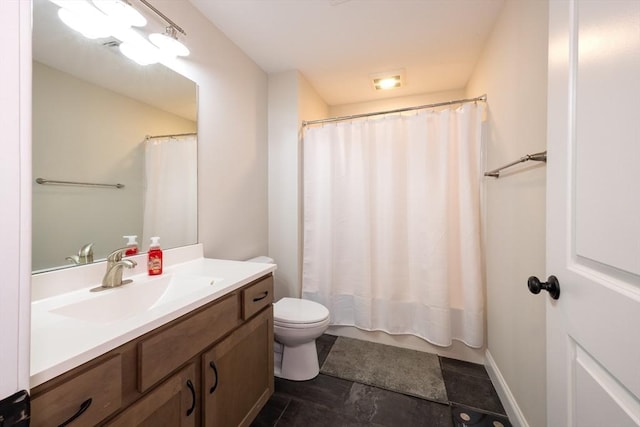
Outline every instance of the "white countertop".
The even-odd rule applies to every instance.
[[[92,304],[101,303],[97,298],[105,297],[111,300],[121,297],[129,298],[134,294],[136,285],[153,286],[158,276],[151,278],[144,273],[124,278],[133,279],[133,283],[121,287],[94,293],[88,291],[97,284],[68,292],[39,299],[32,302],[31,347],[31,371],[30,384],[32,388],[80,365],[189,312],[221,297],[275,270],[277,265],[200,258],[165,267],[162,280],[176,279],[172,289],[159,292],[157,301],[140,312],[136,311],[115,313],[112,321],[109,311],[91,313],[91,316],[73,316],[62,314],[70,306],[87,303]],[[208,278],[207,286],[179,287],[175,284],[188,283],[192,278]],[[152,288],[138,288],[144,292]]]

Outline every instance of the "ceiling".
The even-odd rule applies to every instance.
[[[337,105],[464,88],[505,0],[190,0],[194,5],[268,74],[298,69],[328,105]],[[374,91],[369,75],[402,69],[405,77],[404,87],[386,91]]]

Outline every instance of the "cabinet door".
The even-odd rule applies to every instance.
[[[269,305],[265,310],[246,323],[202,356],[203,385],[202,389],[204,412],[203,420],[205,426],[248,426],[273,393],[274,384],[273,373],[273,309]]]
[[[105,425],[112,427],[130,427],[134,426],[153,427],[159,427],[196,426],[196,418],[200,412],[197,406],[199,399],[199,394],[195,365],[191,364],[148,393],[140,400],[135,403],[122,413]]]
[[[38,427],[45,427],[71,424],[75,427],[93,426],[118,410],[121,405],[122,381],[122,360],[120,354],[116,354],[103,361],[88,368],[52,388],[42,392],[37,387],[33,392],[33,397],[31,403],[31,426]]]

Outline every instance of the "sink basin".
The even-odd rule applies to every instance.
[[[169,274],[156,277],[133,278],[133,283],[95,293],[86,292],[89,296],[84,295],[84,299],[60,306],[49,311],[52,313],[80,320],[98,323],[110,323],[140,314],[195,292],[205,289],[210,289],[220,283],[223,279],[211,277]]]

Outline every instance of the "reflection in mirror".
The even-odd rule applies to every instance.
[[[141,253],[147,250],[150,236],[158,235],[163,249],[197,243],[197,217],[196,84],[160,64],[143,67],[121,56],[113,40],[105,39],[89,40],[63,25],[57,17],[57,6],[45,0],[34,0],[33,65],[33,272],[102,260],[114,249],[126,246],[127,240],[122,236],[137,235]],[[109,185],[38,184],[35,179]]]

